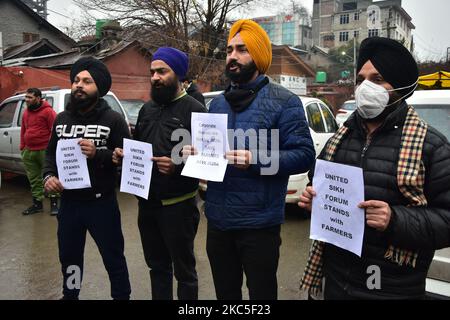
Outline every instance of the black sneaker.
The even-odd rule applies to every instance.
[[[22,212],[23,215],[31,215],[36,213],[43,212],[43,207],[42,202],[35,199],[33,199],[33,205],[31,206],[27,209]]]
[[[58,202],[57,198],[50,198],[50,214],[51,216],[55,216],[58,215],[59,210],[58,206]]]

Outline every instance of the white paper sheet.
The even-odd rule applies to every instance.
[[[313,198],[312,209],[310,238],[332,244],[361,256],[362,246],[365,224],[365,214],[364,209],[357,208],[359,204],[364,201],[364,189],[363,172],[361,168],[339,164],[321,160],[317,160],[315,170],[313,182],[313,187],[316,192],[317,196]]]
[[[122,161],[122,173],[120,191],[136,195],[145,199],[148,199],[153,166],[153,162],[151,159],[153,155],[152,145],[151,144],[128,139],[124,139],[123,147],[124,157]]]
[[[198,152],[197,155],[189,157],[182,171],[182,175],[185,176],[218,182],[222,182],[225,174],[228,162],[225,158],[225,154],[229,149],[227,131],[228,114],[192,113],[191,125],[192,133],[192,143]]]
[[[80,139],[62,139],[58,140],[56,152],[56,159],[59,179],[64,189],[82,189],[91,187],[91,183],[88,169],[86,156],[81,153],[81,146],[77,145]]]

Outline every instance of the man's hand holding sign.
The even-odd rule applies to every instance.
[[[392,212],[388,204],[384,202],[375,200],[363,201],[364,189],[362,169],[318,160],[314,176],[314,188],[310,185],[303,191],[298,205],[305,210],[312,211],[311,228],[311,238],[333,244],[353,252],[360,256],[364,231],[364,217],[368,226],[380,231],[385,231],[390,223]],[[364,208],[365,216],[361,213]]]

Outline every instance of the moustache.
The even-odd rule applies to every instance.
[[[229,69],[232,67],[239,67],[241,70],[243,67],[243,65],[239,63],[235,60],[230,61],[227,65],[226,68]]]
[[[167,86],[163,83],[159,81],[156,81],[152,82],[152,87],[159,88]]]
[[[73,95],[75,95],[79,93],[86,95],[88,94],[81,89],[76,89],[73,93]]]

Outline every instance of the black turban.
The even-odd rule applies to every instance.
[[[410,52],[398,41],[381,37],[372,37],[366,39],[361,43],[357,68],[357,72],[359,72],[365,63],[370,60],[374,66],[387,82],[392,85],[394,89],[412,86],[410,87],[399,91],[399,92],[405,99],[412,95],[414,87],[413,85],[417,82],[419,75],[417,64]]]
[[[75,78],[80,72],[84,71],[88,71],[94,80],[99,92],[99,96],[102,97],[107,94],[111,87],[112,83],[111,75],[108,69],[104,63],[94,58],[90,57],[85,57],[80,59],[73,65],[70,74],[70,79],[72,84]]]

